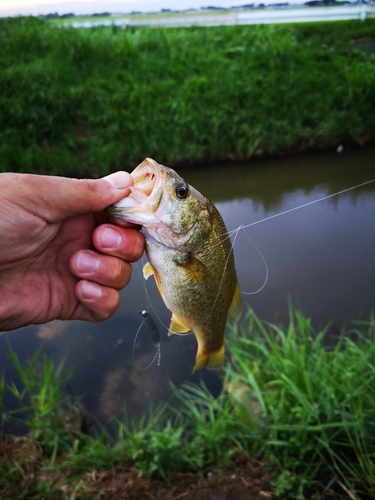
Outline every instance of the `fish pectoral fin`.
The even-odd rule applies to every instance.
[[[144,265],[143,269],[143,273],[144,279],[146,279],[147,280],[150,276],[154,274],[154,270],[149,262],[148,262]]]
[[[174,334],[180,334],[187,333],[191,329],[185,325],[184,324],[175,314],[172,314],[171,320],[169,328],[168,336],[170,336]]]
[[[165,299],[163,289],[161,282],[160,277],[157,271],[152,268],[151,263],[147,262],[144,267],[143,270],[143,274],[145,279],[146,279],[153,274],[155,279],[156,284],[159,292],[165,303]]]
[[[207,275],[207,271],[206,267],[199,259],[197,255],[193,253],[189,253],[187,262],[184,266],[185,271],[191,281],[198,283],[204,281]]]
[[[242,303],[241,293],[240,288],[238,284],[238,282],[236,282],[236,284],[231,304],[229,309],[228,314],[230,318],[233,322],[237,322],[241,315]]]
[[[207,353],[200,350],[198,350],[195,365],[192,372],[193,373],[199,369],[205,367],[212,369],[217,369],[223,366],[224,362],[225,350],[225,344],[223,343],[221,347],[218,349]]]
[[[148,262],[144,265],[143,270],[143,275],[146,280],[152,275],[154,275],[155,281],[159,292],[164,301],[165,301],[164,294],[161,282],[159,275],[156,270],[155,271],[149,262]]]

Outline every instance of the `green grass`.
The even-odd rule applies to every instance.
[[[289,491],[302,498],[305,490],[321,477],[329,477],[331,482],[340,481],[350,490],[355,485],[363,493],[375,496],[375,392],[375,315],[370,321],[348,334],[342,334],[333,348],[324,347],[325,332],[315,333],[309,320],[297,312],[291,314],[289,328],[285,330],[275,325],[263,325],[253,313],[249,313],[247,326],[236,341],[231,344],[235,365],[230,371],[233,385],[242,388],[241,399],[248,411],[250,395],[261,410],[257,414],[247,411],[249,421],[259,438],[257,442],[260,451],[280,473],[276,481],[276,492],[280,494]]]
[[[78,402],[67,396],[63,396],[64,389],[72,372],[62,372],[63,362],[56,368],[50,359],[41,354],[41,347],[36,351],[27,367],[23,367],[13,349],[9,345],[9,357],[15,368],[22,385],[21,391],[14,382],[7,387],[12,394],[20,403],[19,408],[9,413],[6,418],[14,418],[18,414],[22,414],[24,420],[28,427],[32,440],[39,442],[45,452],[55,456],[57,452],[70,447],[73,435],[70,430],[71,421],[78,415]],[[41,372],[36,370],[37,363],[43,366]],[[69,414],[69,420],[65,416]]]
[[[309,319],[291,310],[288,328],[263,323],[250,310],[246,325],[233,328],[228,343],[231,363],[226,366],[222,394],[216,400],[205,386],[186,385],[172,389],[171,401],[152,408],[139,422],[131,422],[125,417],[110,422],[118,432],[114,439],[104,428],[100,434],[84,435],[76,424],[75,429],[67,424],[66,414],[75,412],[79,404],[61,396],[69,374],[62,372],[61,366],[54,370],[51,361],[37,351],[28,367],[22,367],[14,351],[10,348],[10,356],[22,382],[23,389],[3,383],[3,391],[10,390],[20,401],[30,432],[27,450],[15,460],[9,450],[0,457],[0,498],[55,498],[65,483],[84,499],[84,483],[86,475],[120,466],[135,465],[140,476],[166,480],[172,472],[197,472],[213,468],[217,470],[228,468],[237,456],[256,457],[267,462],[275,477],[274,486],[277,495],[289,499],[315,498],[325,489],[351,492],[353,498],[374,498],[375,489],[375,314],[368,322],[356,324],[353,330],[342,333],[333,345],[326,347],[325,332],[315,332]],[[6,419],[14,418],[14,414],[6,413]],[[45,480],[35,481],[42,474]]]
[[[136,28],[98,27],[90,29],[59,27],[35,18],[0,19],[0,171],[14,171],[97,176],[119,168],[131,169],[148,155],[170,165],[198,162],[249,159],[258,155],[283,154],[345,142],[363,143],[375,137],[375,121],[375,55],[354,49],[349,42],[354,38],[375,37],[375,20],[310,24],[241,26],[198,28]]]

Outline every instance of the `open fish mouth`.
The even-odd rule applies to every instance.
[[[144,224],[145,220],[145,216],[148,212],[149,218],[159,208],[163,193],[164,181],[165,174],[158,164],[150,158],[146,158],[131,174],[135,184],[129,188],[131,192],[129,196],[106,208],[106,212],[111,214],[119,218],[135,223]]]
[[[131,174],[134,184],[130,189],[130,194],[106,209],[107,212],[122,220],[142,226],[146,238],[155,240],[169,249],[179,250],[184,245],[190,245],[193,249],[196,238],[200,239],[202,230],[210,232],[211,226],[210,218],[206,206],[207,201],[200,193],[190,186],[172,169],[158,163],[147,157]]]

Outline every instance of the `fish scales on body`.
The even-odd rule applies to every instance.
[[[175,171],[148,158],[131,173],[134,181],[130,195],[107,209],[108,212],[129,222],[141,225],[145,238],[148,262],[144,267],[143,273],[145,278],[154,275],[158,289],[168,309],[173,313],[169,329],[169,336],[175,333],[182,334],[192,330],[197,338],[198,349],[194,371],[205,366],[209,368],[218,368],[223,365],[225,352],[224,339],[225,326],[228,315],[233,321],[237,321],[241,312],[241,295],[237,280],[231,243],[224,223],[215,206],[193,187],[188,185]]]

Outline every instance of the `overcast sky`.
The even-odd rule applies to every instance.
[[[0,0],[0,17],[19,15],[33,15],[46,14],[57,11],[60,15],[65,13],[72,12],[75,14],[88,14],[104,12],[119,13],[128,13],[132,11],[152,12],[166,8],[180,10],[191,8],[199,8],[207,6],[228,7],[242,5],[249,3],[259,3],[263,0],[245,0],[241,1],[231,0],[137,0],[81,0],[77,1],[47,0]],[[267,0],[265,3],[270,4],[288,0]],[[293,0],[289,3],[298,3],[298,0]]]

